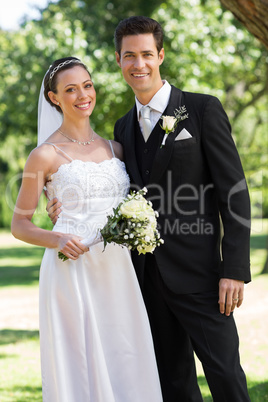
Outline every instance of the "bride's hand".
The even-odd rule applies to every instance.
[[[62,235],[59,240],[58,244],[58,248],[60,252],[70,259],[74,260],[78,259],[80,255],[84,254],[85,252],[89,251],[89,248],[81,242],[79,237],[71,234],[62,234]]]
[[[61,207],[62,204],[59,202],[57,198],[54,198],[48,202],[46,208],[48,215],[54,226],[57,221],[59,215],[61,211],[60,207]]]

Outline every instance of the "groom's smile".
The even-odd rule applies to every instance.
[[[141,74],[133,73],[132,75],[136,78],[141,78],[145,77],[149,75],[149,73],[145,74]]]

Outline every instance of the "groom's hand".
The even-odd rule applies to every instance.
[[[222,278],[219,283],[219,302],[220,310],[221,314],[225,314],[228,317],[230,313],[234,311],[235,307],[240,307],[243,301],[244,291],[244,282],[232,279]]]
[[[54,226],[57,221],[59,215],[61,211],[60,207],[61,207],[62,204],[59,202],[57,198],[54,198],[48,202],[47,205],[46,209],[48,213],[48,215]]]

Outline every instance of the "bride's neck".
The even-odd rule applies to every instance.
[[[67,134],[72,136],[73,138],[78,137],[84,137],[93,130],[91,128],[89,119],[88,118],[77,122],[78,121],[75,122],[71,120],[65,119],[63,121],[61,128],[61,130]]]

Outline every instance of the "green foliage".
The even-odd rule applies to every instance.
[[[113,38],[114,29],[120,20],[131,15],[146,15],[155,18],[162,24],[165,34],[165,60],[161,68],[162,77],[184,90],[209,93],[219,97],[224,106],[231,121],[233,131],[254,200],[256,193],[262,192],[263,204],[261,209],[259,197],[253,204],[253,210],[256,216],[264,213],[268,216],[268,203],[264,198],[268,182],[267,161],[267,102],[268,77],[267,70],[267,50],[235,19],[231,13],[222,9],[218,0],[203,1],[199,0],[138,1],[104,0],[61,0],[57,3],[51,1],[46,8],[41,11],[40,20],[25,22],[18,32],[10,32],[0,31],[0,145],[0,226],[8,226],[12,215],[12,209],[6,199],[5,188],[13,177],[21,173],[27,156],[36,143],[38,95],[42,79],[48,67],[54,59],[71,55],[81,58],[92,72],[97,94],[97,104],[92,117],[92,125],[97,132],[106,138],[112,138],[114,122],[132,107],[134,101],[132,92],[127,86],[115,61]],[[18,192],[19,180],[13,182],[12,197]]]

